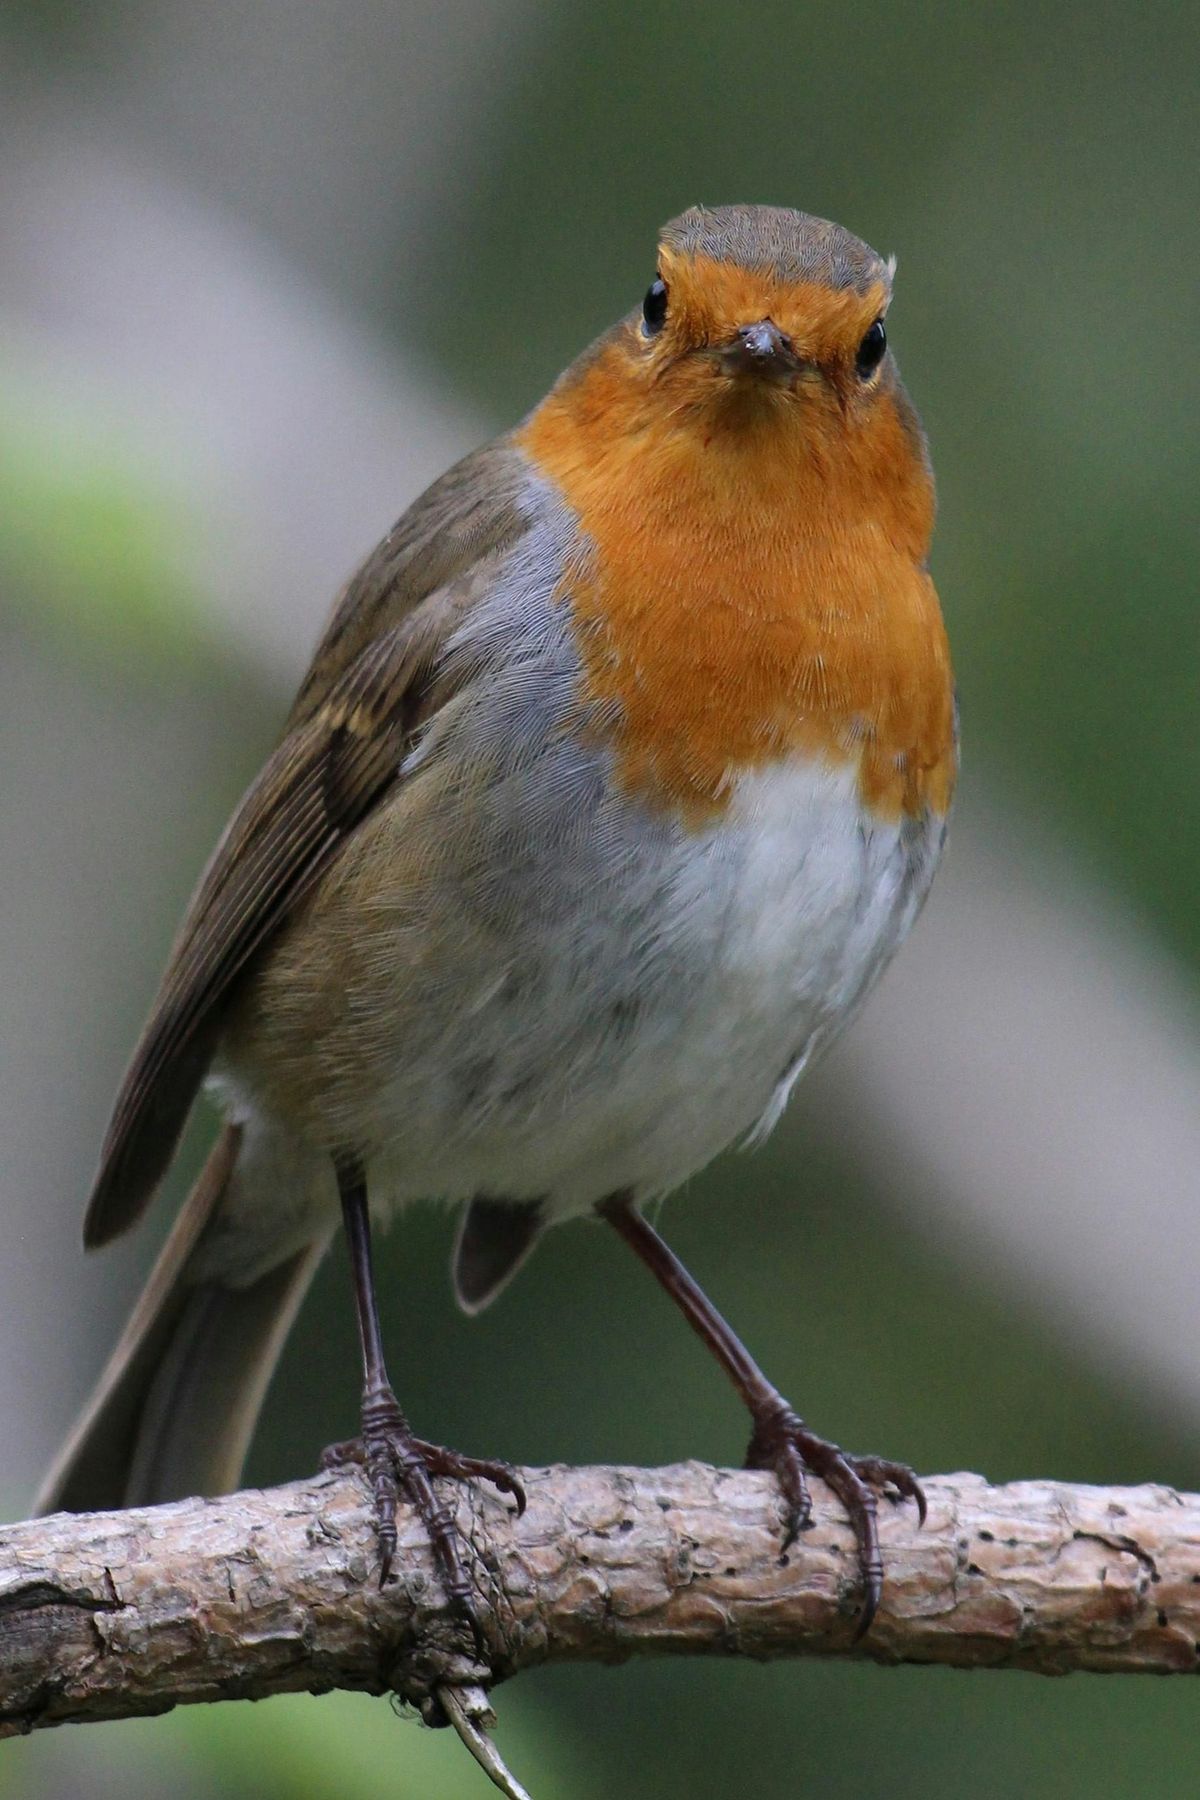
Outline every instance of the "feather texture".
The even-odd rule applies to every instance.
[[[143,1211],[169,1164],[215,1046],[223,1003],[238,976],[323,873],[366,814],[398,779],[405,754],[425,717],[447,698],[447,684],[437,680],[440,652],[475,588],[471,578],[521,531],[509,478],[483,481],[490,504],[481,504],[479,488],[463,464],[431,489],[368,561],[339,603],[279,746],[244,797],[208,865],[181,927],[154,1004],[117,1097],[85,1220],[84,1243],[100,1246],[127,1229]],[[495,471],[499,456],[494,449],[466,461]]]

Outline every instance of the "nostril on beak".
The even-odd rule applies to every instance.
[[[790,353],[792,347],[789,338],[768,318],[740,328],[737,335],[739,346],[744,355],[756,361],[763,360]]]

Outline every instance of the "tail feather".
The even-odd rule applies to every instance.
[[[231,1126],[224,1131],[185,1204],[95,1390],[43,1484],[35,1504],[35,1512],[103,1510],[229,1490],[236,1485],[265,1391],[285,1338],[325,1248],[325,1239],[308,1245],[240,1289],[195,1274],[195,1251],[223,1196],[237,1160],[241,1133]]]
[[[127,1478],[123,1505],[145,1505],[193,1494],[214,1495],[236,1488],[264,1396],[283,1344],[326,1246],[322,1243],[310,1245],[245,1288],[232,1289],[209,1281],[193,1290],[147,1393]]]

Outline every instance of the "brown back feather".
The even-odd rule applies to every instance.
[[[441,647],[479,585],[480,565],[503,553],[524,530],[516,499],[520,462],[501,444],[476,453],[434,485],[388,535],[342,596],[298,696],[283,740],[246,794],[217,846],[187,911],[152,1009],[118,1095],[85,1220],[84,1243],[90,1247],[108,1242],[139,1218],[168,1166],[213,1052],[230,987],[326,868],[362,818],[396,780],[417,729],[446,695],[436,678]]]

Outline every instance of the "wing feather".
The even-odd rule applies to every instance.
[[[197,888],[173,948],[159,991],[119,1092],[85,1220],[84,1240],[88,1247],[110,1241],[140,1216],[167,1168],[219,1035],[223,1003],[233,983],[331,862],[356,825],[396,780],[418,728],[447,695],[438,662],[447,637],[496,560],[523,529],[512,495],[514,471],[493,446],[448,474],[411,511],[370,560],[340,602],[301,693],[285,736],[236,810]],[[471,464],[488,463],[477,476],[492,487],[490,528],[480,523],[479,483],[465,478]],[[471,499],[471,530],[456,522],[465,495]],[[432,589],[420,577],[423,556],[438,579]],[[366,615],[373,629],[364,640],[359,620]]]

